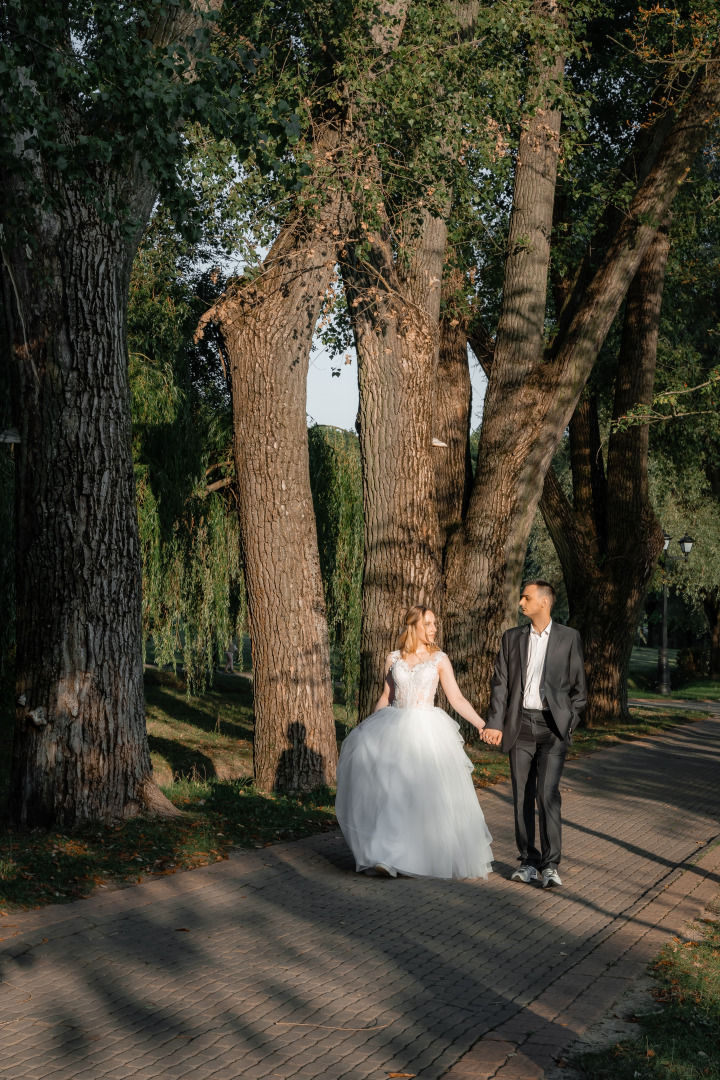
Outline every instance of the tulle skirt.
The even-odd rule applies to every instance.
[[[467,879],[486,878],[491,871],[491,838],[471,779],[473,765],[465,753],[458,724],[440,708],[399,708],[390,706],[371,715],[350,732],[343,743],[338,766],[336,810],[339,825],[353,853],[358,872],[380,864],[407,876]]]

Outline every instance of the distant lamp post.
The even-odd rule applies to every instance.
[[[671,691],[668,661],[667,626],[668,622],[667,562],[672,561],[680,561],[680,556],[671,555],[668,550],[672,537],[665,531],[664,536],[662,571],[663,592],[661,639],[658,662],[658,682],[657,687],[660,694],[669,695]],[[683,558],[687,559],[695,540],[686,534],[677,541],[681,549]]]

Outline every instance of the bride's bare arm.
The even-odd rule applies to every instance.
[[[375,706],[373,712],[376,712],[392,703],[394,695],[394,687],[390,671],[392,664],[392,653],[386,659],[384,671],[384,688],[381,696]]]
[[[453,668],[448,658],[444,656],[438,666],[440,681],[448,701],[452,708],[480,731],[485,727],[485,722],[462,694],[454,676]]]

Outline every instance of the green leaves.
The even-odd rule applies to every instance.
[[[1,222],[5,229],[31,241],[37,212],[46,205],[61,207],[64,201],[57,181],[69,186],[102,217],[111,211],[120,225],[136,215],[134,171],[155,185],[180,219],[189,207],[179,176],[187,147],[178,134],[187,123],[199,121],[245,145],[254,142],[258,119],[239,105],[236,77],[243,64],[258,57],[249,47],[230,57],[217,52],[211,31],[215,26],[215,14],[191,7],[190,1],[116,4],[105,0],[5,0],[0,25],[0,98],[5,106],[0,134],[0,170],[17,192],[17,199],[4,201]],[[166,29],[174,11],[183,15],[183,24],[169,40],[159,38],[158,25]]]

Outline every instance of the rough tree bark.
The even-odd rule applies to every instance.
[[[464,284],[464,275],[454,268],[444,276],[442,294],[443,309],[440,317],[438,359],[436,374],[433,419],[433,437],[445,444],[434,456],[435,468],[435,497],[443,548],[449,536],[461,525],[467,507],[473,478],[470,448],[471,407],[472,390],[468,357],[468,318],[465,304],[455,302],[459,291]]]
[[[645,595],[663,545],[663,532],[650,503],[648,475],[649,428],[646,424],[611,433],[608,445],[607,474],[603,467],[596,398],[587,395],[582,398],[569,425],[574,498],[571,507],[551,467],[548,471],[540,507],[561,561],[569,601],[571,622],[579,629],[585,643],[588,690],[587,724],[630,718],[627,703],[627,679],[632,646]],[[656,235],[628,292],[615,385],[613,420],[623,417],[633,405],[652,403],[664,277],[669,248],[668,232],[664,227]]]
[[[526,417],[517,415],[514,398],[542,362],[551,234],[560,139],[561,113],[551,103],[563,74],[563,57],[559,53],[549,65],[543,49],[535,54],[536,79],[528,94],[528,115],[519,139],[501,310],[484,412],[475,482],[463,526],[450,538],[445,561],[445,599],[446,643],[468,691],[480,692],[484,707],[500,633],[512,623],[528,535],[535,507],[528,504],[526,491],[517,489],[517,475],[530,451],[536,434]],[[555,0],[535,0],[533,14],[557,21],[560,14]]]
[[[257,283],[233,288],[202,320],[218,322],[232,368],[235,453],[241,535],[253,655],[255,725],[253,770],[260,789],[299,790],[334,781],[337,760],[326,615],[310,483],[306,417],[306,378],[314,328],[340,249],[351,227],[350,177],[341,173],[363,133],[340,116],[318,123],[315,147],[324,198],[316,217],[298,212],[283,229],[267,257]],[[366,27],[374,47],[381,54],[390,53],[400,40],[409,0],[392,0],[377,7],[377,23]]]
[[[143,690],[141,608],[141,565],[132,463],[126,337],[126,310],[130,270],[137,244],[155,199],[155,188],[130,144],[123,167],[96,175],[104,182],[108,205],[120,206],[138,226],[130,238],[119,220],[108,222],[59,174],[53,174],[38,154],[34,161],[37,180],[63,197],[50,202],[38,222],[34,248],[6,237],[2,253],[2,291],[10,358],[14,421],[22,437],[16,453],[16,586],[17,608],[16,706],[9,817],[17,825],[71,827],[89,820],[132,815],[144,808],[169,815],[178,813],[154,783],[146,735]],[[196,9],[175,8],[161,13],[142,33],[160,46],[183,41],[200,25]],[[29,199],[15,173],[1,179],[17,205]],[[79,122],[68,108],[62,136],[75,139]]]
[[[353,249],[341,265],[355,330],[360,391],[359,430],[363,476],[365,532],[359,718],[367,717],[382,689],[382,660],[394,646],[404,609],[417,602],[435,609],[442,635],[442,530],[435,496],[438,490],[435,472],[446,449],[433,446],[437,384],[440,303],[447,236],[446,218],[424,211],[418,228],[403,237],[411,254],[408,266],[395,256],[392,232],[386,217],[377,231],[364,238],[360,220],[356,224],[355,235],[371,242],[368,256],[358,257]],[[479,5],[475,1],[451,4],[463,34],[472,33]],[[445,206],[449,209],[452,193],[446,192]]]
[[[346,232],[347,198],[339,181],[330,182],[319,218],[309,223],[301,219],[285,227],[269,252],[258,280],[231,288],[202,320],[217,322],[232,371],[235,458],[240,528],[254,671],[254,775],[260,790],[299,791],[334,782],[337,759],[327,625],[310,481],[306,413],[306,383],[312,336],[336,260],[336,242],[331,232]]]
[[[451,539],[446,556],[445,597],[445,640],[454,657],[466,659],[458,673],[467,693],[476,688],[487,697],[494,660],[503,630],[514,623],[520,576],[529,530],[550,461],[575,408],[585,382],[615,316],[661,221],[665,220],[679,186],[703,143],[720,106],[720,73],[716,62],[704,65],[684,105],[659,147],[652,147],[652,161],[596,272],[570,309],[572,313],[545,358],[537,353],[541,287],[536,283],[533,292],[529,266],[527,287],[521,274],[504,303],[510,317],[504,324],[511,341],[501,350],[500,333],[490,374],[476,477],[464,525]],[[545,189],[543,204],[544,223],[537,229],[537,245],[542,245],[548,222],[550,174],[537,180]],[[524,249],[510,243],[508,255],[510,282],[516,261],[524,257]],[[554,154],[553,138],[546,127],[547,155]],[[523,180],[522,165],[516,179]]]
[[[358,258],[353,245],[341,266],[355,331],[359,382],[359,431],[363,477],[365,550],[362,614],[359,719],[365,718],[372,710],[382,689],[382,658],[394,648],[404,610],[417,602],[441,612],[441,537],[435,499],[435,454],[444,451],[432,449],[433,417],[441,288],[446,238],[445,222],[426,213],[408,272],[402,276],[396,264],[389,229],[370,236],[370,253]]]
[[[133,253],[116,231],[100,223],[86,208],[69,201],[63,220],[46,215],[34,259],[17,249],[6,252],[4,296],[16,367],[14,404],[21,440],[16,453],[17,616],[16,718],[9,814],[15,824],[72,826],[84,820],[127,814],[139,809],[152,776],[145,730],[142,665],[140,556],[131,450],[124,305]]]

